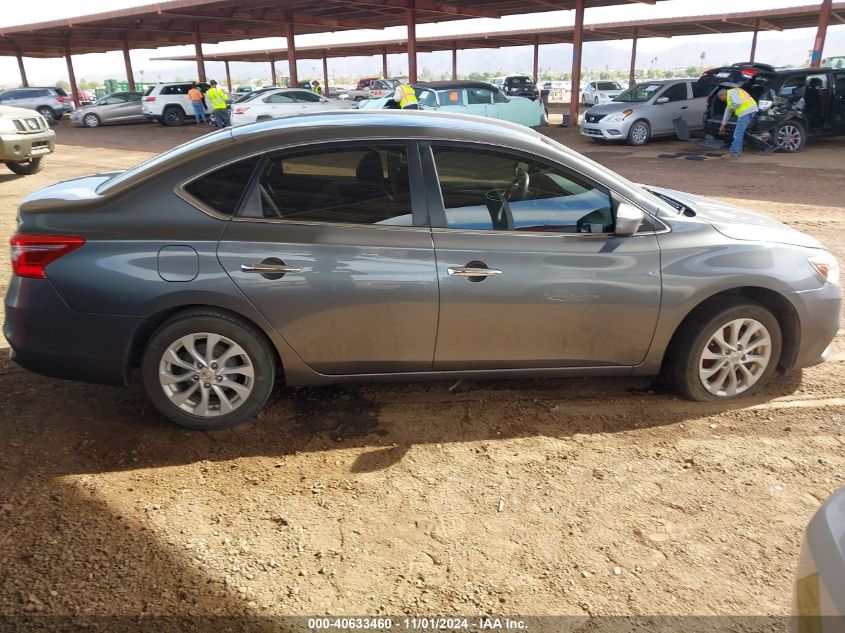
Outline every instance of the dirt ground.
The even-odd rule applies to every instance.
[[[161,419],[146,402],[139,384],[123,389],[52,380],[29,373],[0,356],[0,616],[29,613],[61,616],[250,615],[488,614],[493,615],[788,614],[802,530],[820,502],[845,482],[845,339],[840,331],[832,362],[779,379],[760,397],[728,405],[691,404],[634,379],[543,380],[493,383],[447,383],[278,390],[257,420],[223,433],[186,432]],[[819,238],[845,263],[845,141],[816,141],[799,155],[745,156],[739,161],[677,141],[660,141],[643,148],[592,143],[570,130],[549,127],[548,133],[634,180],[691,191],[761,210]],[[5,242],[14,230],[16,205],[22,196],[53,181],[128,166],[207,130],[144,125],[84,130],[58,126],[58,148],[39,175],[28,177],[0,174],[0,237]],[[0,285],[5,294],[10,272],[7,256],[0,262]]]

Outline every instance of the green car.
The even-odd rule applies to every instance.
[[[421,109],[473,115],[501,119],[531,127],[536,127],[548,124],[548,118],[541,100],[532,100],[524,97],[506,96],[495,86],[486,82],[468,81],[437,81],[417,84],[413,86]],[[395,109],[399,106],[390,96],[362,101],[358,106],[359,109]]]

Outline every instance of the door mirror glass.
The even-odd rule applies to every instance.
[[[669,98],[665,96],[662,96],[655,100],[656,105],[657,104],[661,104],[669,102]]]
[[[617,208],[616,213],[614,234],[619,237],[626,237],[634,234],[639,228],[645,217],[644,212],[638,208],[630,204],[624,203],[620,203]]]

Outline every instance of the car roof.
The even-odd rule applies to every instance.
[[[486,82],[463,80],[445,80],[441,81],[419,82],[414,87],[428,88],[434,90],[460,89],[464,88],[469,89],[487,89],[495,91],[498,90],[494,85]]]

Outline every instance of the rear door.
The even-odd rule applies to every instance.
[[[436,267],[420,179],[419,156],[416,144],[387,140],[333,143],[284,150],[265,157],[240,216],[229,223],[219,244],[218,257],[224,268],[248,298],[311,368],[325,374],[377,373],[431,370],[438,318],[438,291]]]
[[[644,226],[641,234],[620,239],[613,235],[613,197],[607,188],[562,165],[494,146],[440,142],[420,145],[426,171],[440,290],[440,313],[434,370],[539,368],[544,367],[631,366],[643,361],[657,321],[661,291],[659,251],[653,229]]]
[[[466,91],[466,101],[467,113],[479,116],[487,116],[496,118],[496,107],[493,103],[493,96],[491,90],[480,88],[468,88]]]

